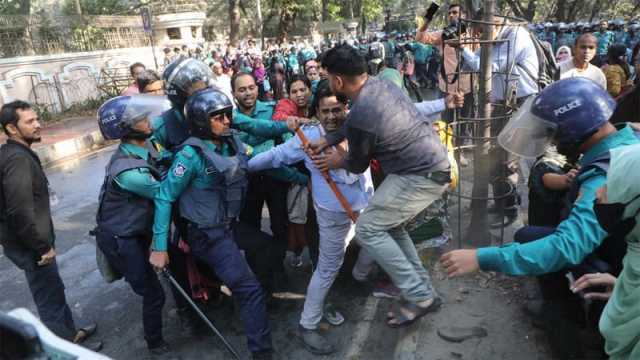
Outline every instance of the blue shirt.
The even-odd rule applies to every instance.
[[[581,175],[576,181],[587,178],[581,185],[580,194],[573,207],[568,218],[560,223],[553,234],[538,240],[526,244],[513,243],[500,247],[490,247],[478,249],[477,253],[480,269],[487,271],[497,271],[512,275],[537,275],[557,271],[569,265],[579,264],[585,257],[593,252],[602,242],[607,234],[599,225],[593,209],[593,204],[596,197],[596,190],[606,184],[606,174],[600,170],[592,170]],[[580,164],[588,164],[595,158],[611,149],[640,142],[634,133],[631,127],[628,126],[616,133],[610,135],[589,149],[580,160]]]
[[[160,186],[160,184],[151,173],[148,168],[138,168],[125,171],[116,176],[114,180],[119,187],[125,190],[147,199],[153,200]],[[123,153],[136,156],[146,161],[149,159],[149,153],[147,149],[130,143],[121,143],[120,148]]]
[[[314,203],[319,207],[326,210],[337,212],[345,212],[331,189],[315,165],[302,149],[302,142],[297,135],[285,142],[266,152],[257,155],[249,161],[249,171],[258,171],[271,168],[277,168],[304,160],[305,165],[311,174],[312,182],[312,192]],[[368,168],[363,174],[356,175],[341,169],[329,171],[330,175],[354,211],[364,209],[373,193],[373,186]],[[325,134],[320,124],[315,125],[305,125],[302,130],[308,140],[312,142],[321,138]]]

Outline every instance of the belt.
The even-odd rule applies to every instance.
[[[450,184],[452,180],[451,177],[451,172],[449,171],[434,171],[436,172],[431,172],[426,174],[426,178],[431,180],[439,184],[444,185]]]

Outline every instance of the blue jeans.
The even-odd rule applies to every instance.
[[[143,324],[145,339],[150,347],[155,346],[163,341],[162,330],[162,311],[165,301],[165,294],[156,274],[148,261],[150,240],[136,237],[123,238],[102,232],[97,232],[96,242],[107,258],[111,266],[123,276],[135,293],[143,297]]]
[[[36,262],[37,254],[33,251],[22,247],[4,246],[4,253],[15,265],[24,270],[29,288],[38,311],[41,322],[55,334],[60,337],[66,340],[72,340],[76,334],[76,330],[71,311],[66,301],[65,292],[65,287],[60,276],[56,259],[50,264],[43,266],[38,266]]]
[[[418,255],[412,240],[404,225],[436,200],[441,198],[448,185],[439,184],[421,175],[407,175],[389,174],[377,189],[368,206],[362,213],[357,221],[355,238],[363,248],[385,271],[391,278],[393,282],[401,291],[403,296],[406,300],[414,303],[431,299],[437,295],[432,286],[429,275]]]
[[[216,228],[208,229],[201,229],[190,222],[187,226],[187,241],[194,256],[204,262],[214,271],[216,275],[232,292],[240,307],[240,314],[246,333],[249,350],[254,353],[270,351],[272,347],[270,328],[267,317],[264,292],[233,239],[233,232],[229,229]]]

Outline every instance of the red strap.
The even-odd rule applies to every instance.
[[[356,222],[358,217],[356,213],[352,209],[349,203],[339,189],[336,184],[327,172],[322,172],[323,177],[333,192],[343,208],[354,223]],[[302,142],[303,146],[306,146],[309,142],[308,140],[300,128],[296,129],[296,133]]]

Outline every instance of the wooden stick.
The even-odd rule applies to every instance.
[[[330,176],[328,172],[322,172],[323,177],[333,192],[343,208],[354,223],[357,221],[358,217],[351,207],[351,206],[342,193],[335,182]],[[297,128],[295,132],[300,139],[305,148],[309,142],[301,129]]]

